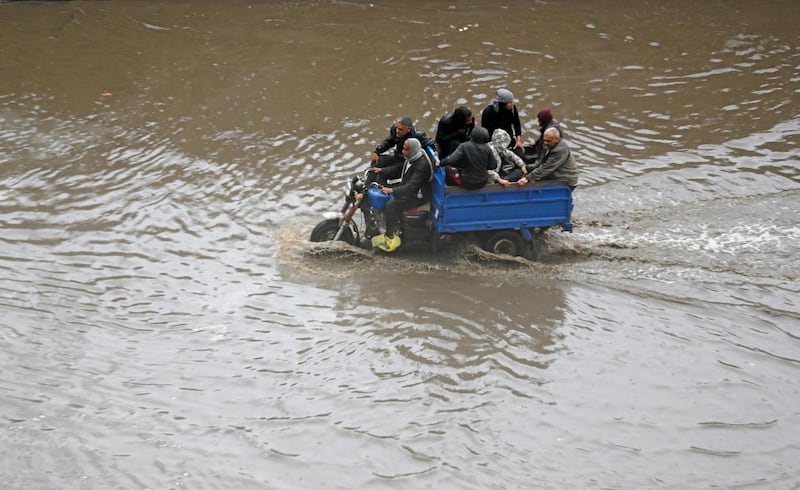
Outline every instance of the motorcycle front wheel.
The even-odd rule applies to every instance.
[[[310,237],[310,241],[317,242],[332,241],[338,232],[340,225],[339,219],[333,219],[322,220],[312,231]],[[349,226],[344,229],[340,239],[352,245],[357,245],[357,241],[350,227]]]

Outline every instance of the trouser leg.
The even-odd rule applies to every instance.
[[[404,199],[393,199],[387,202],[385,209],[386,225],[386,235],[391,236],[395,234],[400,230],[400,226],[403,216],[403,212],[407,209],[415,208],[425,203],[424,199],[419,198]]]
[[[384,211],[386,220],[386,236],[392,236],[399,230],[400,222],[402,218],[402,214],[405,208],[405,200],[393,199],[388,202],[387,203]]]
[[[515,169],[507,173],[503,178],[511,182],[517,182],[523,175],[522,169],[516,168]]]
[[[385,154],[379,156],[378,160],[374,166],[379,167],[385,167],[395,165],[404,161],[404,158],[397,156],[393,154]]]
[[[393,154],[385,154],[379,156],[378,161],[371,165],[372,168],[378,167],[379,168],[391,167],[403,163],[404,159]],[[376,182],[382,185],[387,185],[387,177],[381,173],[377,174],[373,172],[369,172],[366,179],[366,185],[368,186],[374,182]]]

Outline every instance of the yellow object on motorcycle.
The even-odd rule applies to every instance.
[[[371,241],[373,246],[382,250],[386,252],[391,252],[397,249],[401,244],[401,240],[399,236],[395,234],[392,238],[387,238],[384,234],[380,234],[373,237]]]

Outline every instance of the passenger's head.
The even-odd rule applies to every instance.
[[[550,148],[554,147],[560,140],[560,135],[558,129],[554,127],[552,127],[545,130],[543,135],[543,139],[544,145]]]
[[[454,124],[456,128],[462,128],[471,125],[473,122],[473,116],[471,110],[464,106],[460,106],[454,110],[452,119]]]
[[[553,120],[553,115],[551,109],[541,109],[537,114],[537,118],[540,126],[543,127],[545,126]]]
[[[503,106],[510,110],[513,107],[514,97],[513,93],[509,90],[505,88],[497,89],[493,102],[497,103],[499,106]]]
[[[490,140],[489,134],[487,129],[482,127],[476,127],[471,133],[470,138],[472,142],[479,143],[488,143]]]
[[[491,139],[491,143],[493,147],[500,148],[504,148],[508,147],[511,141],[511,137],[506,130],[497,128],[492,134]]]
[[[416,156],[422,151],[421,144],[419,140],[415,138],[408,138],[404,143],[402,152],[404,157],[408,159],[412,158]]]
[[[401,117],[395,124],[397,136],[401,138],[407,134],[412,130],[413,126],[413,121],[408,117]]]

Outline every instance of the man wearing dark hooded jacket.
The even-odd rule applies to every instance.
[[[514,101],[514,96],[512,92],[505,88],[499,88],[496,92],[491,104],[484,108],[481,114],[481,126],[487,129],[491,137],[496,129],[503,129],[512,137],[510,147],[518,156],[523,157],[524,153],[521,137],[521,132],[522,128],[519,113]]]
[[[445,158],[454,152],[459,145],[469,140],[470,135],[475,126],[474,118],[471,111],[466,106],[459,106],[451,114],[443,116],[438,122],[435,140],[439,148],[439,158]]]
[[[460,185],[467,189],[478,189],[486,185],[489,179],[489,170],[496,168],[496,161],[493,153],[488,144],[490,140],[488,131],[482,127],[477,127],[471,132],[470,141],[460,144],[452,154],[439,163],[445,167],[446,173],[450,175],[457,174],[460,178]]]

